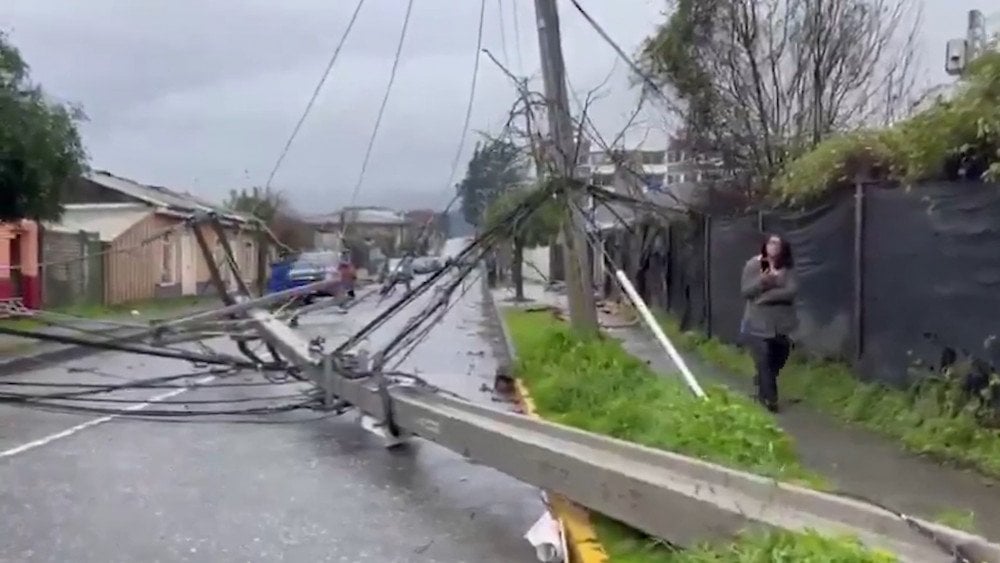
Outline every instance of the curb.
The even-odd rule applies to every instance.
[[[589,513],[586,509],[559,495],[546,492],[548,507],[555,518],[561,522],[566,532],[568,550],[567,561],[574,563],[607,563],[609,558],[591,522]],[[505,362],[508,373],[513,377],[516,355],[516,350],[510,333],[499,306],[493,298],[491,291],[484,279],[483,286],[484,298],[489,304],[489,311],[500,327],[505,347]],[[534,403],[526,387],[521,380],[515,378],[516,398],[527,416],[534,418],[541,418],[537,413]]]

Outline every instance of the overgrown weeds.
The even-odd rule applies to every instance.
[[[708,389],[710,400],[698,400],[678,381],[659,377],[645,364],[627,353],[616,340],[604,339],[582,339],[548,312],[511,311],[504,314],[519,355],[518,374],[529,388],[539,414],[550,420],[649,446],[689,455],[724,465],[812,487],[823,488],[826,481],[802,468],[790,438],[779,429],[772,417],[746,399],[719,386]],[[599,534],[615,562],[723,562],[818,561],[869,562],[893,561],[894,557],[865,550],[852,540],[827,538],[812,534],[776,533],[745,536],[728,546],[708,545],[680,553],[606,518],[595,518]]]
[[[856,175],[869,179],[895,181],[906,184],[922,181],[966,179],[1000,182],[1000,52],[983,55],[975,60],[962,80],[956,93],[950,100],[938,100],[930,107],[886,129],[858,131],[828,138],[810,151],[788,164],[772,186],[771,195],[781,203],[798,206],[808,204],[834,189],[854,183]]]
[[[939,387],[930,386],[901,390],[878,384],[859,381],[848,366],[838,362],[809,359],[795,354],[782,374],[782,395],[803,402],[846,421],[897,439],[910,451],[976,469],[987,476],[1000,478],[1000,431],[982,426],[971,408],[957,408],[947,394],[942,395]],[[733,373],[752,377],[753,365],[748,355],[739,348],[693,332],[681,332],[677,322],[663,315],[660,320],[665,331],[680,346],[697,353],[708,362]]]

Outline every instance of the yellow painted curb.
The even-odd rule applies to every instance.
[[[562,524],[566,532],[570,563],[607,563],[609,558],[594,529],[591,524],[589,514],[587,510],[560,495],[554,494],[548,494],[549,507],[552,513]],[[515,379],[515,383],[518,399],[526,414],[535,418],[540,418],[537,412],[533,401],[525,385],[519,379]]]

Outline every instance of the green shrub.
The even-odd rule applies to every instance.
[[[616,340],[604,339],[581,340],[568,326],[544,312],[507,312],[505,316],[518,352],[518,376],[527,384],[538,411],[545,418],[568,425],[654,447],[689,455],[735,468],[815,487],[824,487],[823,479],[805,470],[799,462],[790,438],[779,429],[771,416],[748,400],[721,387],[709,388],[709,401],[696,399],[680,381],[658,376],[645,364],[627,353]],[[779,532],[743,536],[729,546],[708,545],[679,553],[610,519],[595,516],[595,527],[614,562],[724,562],[817,561],[873,562],[894,561],[893,557],[867,551],[852,540],[827,538],[816,535]]]
[[[808,152],[787,164],[782,173],[774,181],[769,195],[779,203],[796,206],[805,205],[831,191],[853,183],[856,174],[908,184],[921,181],[962,177],[978,180],[1000,181],[1000,53],[990,53],[975,60],[951,100],[936,102],[929,108],[886,129],[858,131],[828,138]]]

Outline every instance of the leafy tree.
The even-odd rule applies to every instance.
[[[250,189],[230,190],[229,197],[226,202],[226,206],[234,211],[252,215],[266,223],[270,223],[279,213],[284,211],[288,208],[287,200],[281,192],[270,189],[255,186]]]
[[[225,205],[231,210],[252,216],[258,219],[267,226],[278,240],[292,249],[300,250],[309,248],[313,246],[313,236],[312,231],[306,223],[298,219],[282,193],[268,188],[255,187],[249,189],[231,190]]]
[[[515,288],[515,300],[525,300],[524,294],[523,263],[524,249],[541,245],[547,245],[552,237],[558,232],[562,216],[559,201],[555,199],[550,199],[525,218],[510,225],[506,225],[499,231],[510,246],[512,253],[511,275]],[[491,227],[505,221],[508,215],[538,189],[534,187],[515,187],[509,189],[493,200],[485,212],[485,224]]]
[[[0,221],[27,218],[51,220],[58,220],[62,213],[61,196],[64,183],[86,170],[87,157],[76,126],[85,116],[78,108],[53,102],[38,85],[31,81],[29,67],[16,47],[0,31]]]
[[[800,0],[793,2],[760,2],[756,0],[673,0],[674,11],[642,48],[643,65],[672,95],[676,110],[683,118],[690,150],[719,154],[730,169],[741,173],[740,183],[752,189],[748,196],[758,195],[756,189],[766,189],[787,162],[836,133],[894,120],[909,108],[914,80],[917,9],[915,0]]]
[[[479,226],[483,223],[483,214],[492,201],[507,190],[523,183],[527,175],[527,169],[522,150],[510,141],[499,139],[491,139],[477,145],[473,155],[469,162],[466,177],[457,185],[458,192],[462,199],[461,208],[465,220],[472,225]]]

